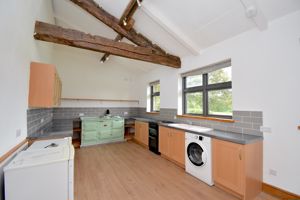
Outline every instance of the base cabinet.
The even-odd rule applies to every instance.
[[[136,141],[144,146],[148,146],[149,136],[149,124],[147,122],[135,121],[135,134],[134,138]]]
[[[216,139],[212,139],[213,153],[213,175],[214,181],[216,186],[221,188],[244,200],[251,200],[261,193],[262,187],[262,142],[258,142],[251,144],[243,145]]]
[[[176,129],[164,127],[165,126],[160,126],[159,129],[159,150],[161,154],[170,160],[174,162],[180,166],[184,168],[185,166],[185,132]]]
[[[119,141],[123,141],[124,139],[124,119],[122,118],[117,117],[113,117],[111,118],[82,118],[82,123],[81,146],[86,146],[99,144],[113,142]]]

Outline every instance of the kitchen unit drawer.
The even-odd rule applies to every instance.
[[[100,136],[98,131],[86,131],[82,134],[81,139],[81,144],[84,145],[93,145],[97,144],[100,138],[98,137]]]
[[[106,120],[108,121],[101,121],[99,122],[100,128],[101,129],[111,129],[112,128],[112,124],[111,120]]]
[[[88,122],[84,122],[82,128],[87,131],[91,131],[95,130],[95,131],[100,129],[100,123],[96,121],[92,122],[94,121],[86,121]]]
[[[82,136],[84,141],[90,141],[88,142],[98,140],[98,132],[96,131],[85,131],[83,135]]]
[[[108,131],[100,131],[100,135],[99,133],[100,136],[100,139],[107,139],[112,137],[112,134],[111,130],[106,130]]]
[[[114,129],[119,128],[125,127],[124,126],[124,120],[122,119],[118,119],[120,120],[113,120],[112,122],[112,126]]]
[[[112,129],[112,137],[117,138],[122,136],[123,134],[124,136],[124,128],[121,128],[117,129]]]
[[[227,191],[244,200],[250,200],[255,198],[261,192],[262,188],[262,141],[256,143],[243,145],[216,139],[212,139],[213,171],[213,176],[215,185]]]

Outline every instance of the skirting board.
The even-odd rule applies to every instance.
[[[263,192],[267,193],[271,195],[280,198],[278,199],[287,200],[296,199],[300,199],[300,196],[286,191],[282,189],[276,187],[265,183],[264,184],[263,182],[262,187]]]

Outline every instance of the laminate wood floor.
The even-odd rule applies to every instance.
[[[146,149],[132,142],[124,142],[77,149],[75,157],[75,200],[236,200],[236,198],[226,193],[215,187],[210,187],[197,179],[185,173],[185,171],[172,163],[152,153]],[[256,200],[274,200],[276,199],[266,194],[262,194]]]

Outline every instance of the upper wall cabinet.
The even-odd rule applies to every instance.
[[[62,85],[61,81],[54,65],[40,63],[32,62],[30,68],[30,74],[29,97],[29,107],[36,108],[52,107],[59,106],[61,97]]]

